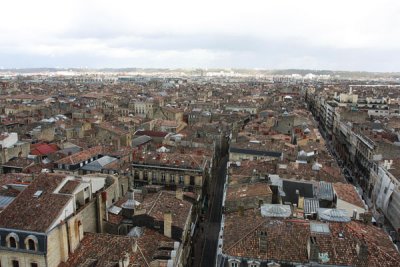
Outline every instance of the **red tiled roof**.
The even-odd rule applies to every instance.
[[[31,150],[30,154],[35,155],[47,155],[55,152],[59,150],[58,146],[55,144],[32,144],[31,146]]]
[[[80,185],[80,181],[74,180],[68,180],[59,191],[59,193],[66,194],[72,194],[75,189]]]
[[[335,192],[339,199],[340,199],[354,205],[363,208],[366,207],[360,197],[356,191],[354,186],[350,184],[340,183],[335,183],[333,184],[334,190]]]
[[[328,261],[324,264],[338,266],[361,266],[366,267],[383,266],[387,267],[392,266],[399,266],[400,256],[389,236],[381,229],[374,226],[355,221],[347,223],[334,223],[314,222],[328,226],[329,232],[324,233],[311,231],[310,225],[311,221],[299,219],[295,220],[291,219],[283,219],[263,218],[260,214],[258,210],[249,210],[244,212],[242,216],[237,213],[231,213],[226,215],[224,229],[224,243],[223,250],[225,254],[235,257],[241,257],[253,259],[268,259],[277,261],[299,263],[308,263],[311,261],[308,256],[307,249],[311,236],[314,240],[319,253],[326,254]],[[260,249],[259,236],[261,231],[266,235],[266,247],[264,251]],[[366,255],[359,255],[356,248],[361,245],[366,245]]]
[[[96,266],[113,266],[118,265],[119,261],[123,260],[127,252],[130,259],[135,261],[135,257],[131,257],[136,255],[133,250],[135,239],[131,237],[115,235],[94,233],[86,233],[79,246],[72,255],[71,254],[66,263],[61,263],[59,267],[87,266],[90,261],[96,262]]]
[[[68,164],[73,165],[89,159],[93,157],[102,153],[103,151],[103,147],[101,146],[96,146],[79,152],[69,156],[63,158],[55,162],[58,164]]]

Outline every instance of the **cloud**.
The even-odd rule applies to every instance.
[[[209,0],[195,1],[172,0],[168,1],[88,0],[84,1],[70,0],[50,1],[6,0],[3,4],[3,13],[0,19],[0,63],[6,67],[58,66],[123,67],[216,67],[281,68],[328,68],[358,70],[399,70],[400,64],[400,36],[397,32],[400,25],[400,1],[392,0],[373,1],[313,0],[229,1],[225,0],[213,1]]]

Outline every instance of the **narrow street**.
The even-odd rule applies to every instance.
[[[204,222],[199,226],[204,230],[196,241],[195,249],[198,250],[194,252],[195,257],[193,266],[198,267],[209,267],[214,266],[216,257],[217,246],[218,242],[218,234],[219,234],[222,211],[223,190],[226,177],[226,165],[228,160],[228,156],[225,156],[218,167],[217,173],[213,180],[211,187],[212,187],[212,190],[209,208]]]

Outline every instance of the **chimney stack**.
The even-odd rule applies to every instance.
[[[170,238],[172,238],[172,213],[169,211],[168,211],[164,213],[164,235]]]
[[[136,203],[133,189],[130,189],[127,193],[128,197],[127,201],[121,205],[122,209],[122,215],[126,218],[131,218],[133,217],[135,213]]]
[[[179,187],[176,191],[176,198],[180,200],[183,200],[183,190],[180,188]]]
[[[260,230],[262,231],[259,232],[259,251],[262,253],[266,253],[267,251],[267,233],[268,232]]]
[[[355,209],[354,208],[352,218],[353,220],[357,220],[357,210]]]
[[[319,247],[316,241],[316,237],[315,236],[311,236],[308,241],[307,247],[308,257],[310,261],[314,261],[318,262],[319,260],[319,251],[320,253]]]
[[[239,214],[240,216],[244,216],[244,208],[242,205],[238,207]]]
[[[368,247],[366,243],[364,242],[360,243],[362,244],[357,244],[356,249],[358,258],[361,260],[365,260],[368,259]]]

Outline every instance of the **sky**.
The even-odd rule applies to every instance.
[[[1,5],[0,26],[0,68],[64,67],[115,68],[133,67],[144,68],[247,68],[270,69],[313,69],[379,71],[400,71],[400,0],[272,0],[196,0],[112,0],[3,0]]]

